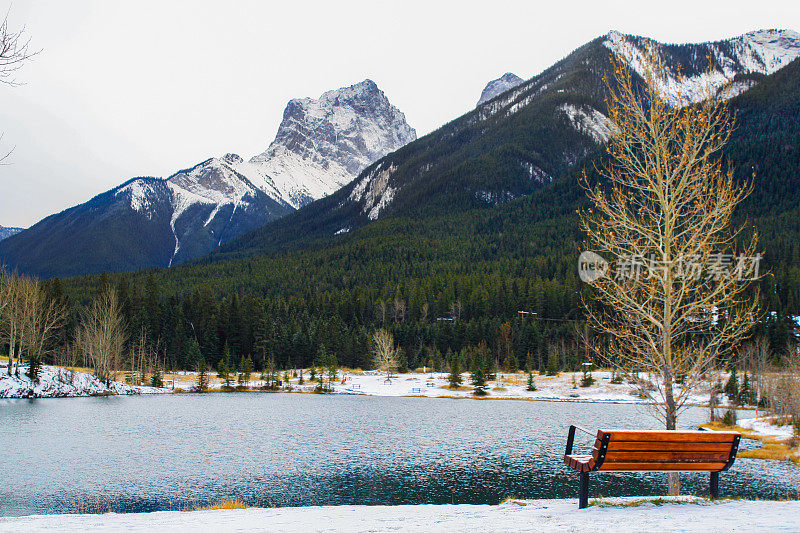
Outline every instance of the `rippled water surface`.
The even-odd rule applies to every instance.
[[[109,507],[120,512],[187,508],[225,498],[239,498],[251,505],[265,506],[347,504],[497,503],[505,497],[532,498],[576,497],[578,476],[561,463],[568,426],[658,429],[658,425],[641,406],[623,405],[283,394],[236,393],[225,394],[26,400],[0,400],[0,456],[3,462],[0,489],[0,516]],[[721,475],[721,492],[726,495],[772,498],[795,497],[800,489],[800,469],[788,463],[738,459],[731,470]],[[664,474],[610,474],[592,475],[591,496],[665,494]],[[708,474],[682,474],[683,492],[706,494]],[[705,419],[705,410],[695,409],[683,414],[682,426],[689,428]]]

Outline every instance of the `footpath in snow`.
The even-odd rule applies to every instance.
[[[39,532],[62,531],[100,532],[190,531],[195,532],[240,531],[265,531],[286,533],[339,532],[344,533],[390,531],[417,532],[564,532],[589,531],[640,532],[668,531],[697,532],[800,532],[800,501],[740,501],[726,500],[714,502],[687,497],[661,498],[654,503],[642,503],[642,498],[613,498],[604,500],[601,505],[578,510],[576,500],[540,500],[512,501],[496,506],[478,505],[359,506],[292,507],[182,512],[178,511],[136,514],[58,515],[0,518],[0,532]]]
[[[147,394],[171,392],[167,389],[139,386],[132,386],[124,383],[113,381],[107,386],[91,374],[50,366],[42,366],[38,383],[33,383],[27,375],[28,367],[25,365],[20,367],[20,376],[8,375],[6,366],[0,366],[0,398],[40,398],[90,396],[112,394]]]

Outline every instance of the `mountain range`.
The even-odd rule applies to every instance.
[[[764,30],[719,42],[677,45],[662,44],[646,38],[626,35],[613,31],[581,47],[540,74],[504,92],[430,134],[390,154],[365,169],[357,179],[334,194],[280,220],[249,233],[217,249],[207,259],[211,261],[269,253],[306,245],[316,239],[354,231],[380,218],[403,216],[423,217],[497,206],[546,187],[554,180],[573,172],[588,157],[598,152],[614,128],[606,116],[604,74],[610,67],[610,53],[622,54],[637,73],[641,68],[641,59],[647,47],[655,47],[668,68],[663,95],[678,106],[688,105],[712,89],[727,99],[757,87],[760,82],[800,56],[800,33],[786,30]]]
[[[429,230],[460,234],[454,222],[481,212],[498,213],[523,201],[534,211],[532,224],[547,224],[553,209],[570,211],[581,196],[576,188],[576,173],[594,161],[614,129],[606,115],[603,76],[610,66],[610,53],[620,54],[637,73],[646,49],[653,46],[668,67],[662,90],[665,98],[679,108],[699,100],[711,90],[728,99],[757,94],[762,86],[778,92],[786,87],[767,83],[800,55],[800,34],[787,30],[764,30],[717,42],[672,45],[613,31],[586,44],[535,77],[518,84],[510,74],[488,83],[478,107],[426,136],[406,144],[411,133],[393,138],[400,146],[374,158],[352,181],[310,203],[315,194],[285,187],[283,196],[265,193],[261,186],[246,190],[254,196],[263,191],[263,204],[253,204],[247,220],[258,220],[258,228],[234,225],[234,213],[243,207],[232,203],[224,228],[216,229],[206,222],[213,209],[173,219],[174,210],[163,215],[169,228],[160,260],[148,263],[142,255],[137,266],[165,266],[198,257],[218,244],[222,245],[194,264],[163,272],[164,279],[193,279],[225,287],[231,279],[214,279],[246,263],[258,275],[246,282],[250,287],[290,287],[296,279],[276,279],[278,269],[271,256],[291,263],[296,256],[329,267],[330,261],[309,258],[307,253],[328,257],[337,250],[374,242],[375,235],[405,236],[409,243],[423,237],[403,230],[430,222]],[[33,237],[30,229],[0,244],[0,259],[38,274],[49,276],[125,269],[124,265],[88,263],[79,243],[69,235],[69,217],[60,214],[54,229],[68,228],[59,235],[65,251],[59,258],[44,251],[33,255],[21,242],[32,248],[48,236],[47,230]],[[165,180],[146,178],[131,181],[105,195],[121,196],[137,215],[158,211],[150,199],[160,195],[138,189],[144,186],[169,186],[170,182],[216,183],[203,175],[240,174],[250,183],[262,184],[253,168],[262,166],[259,155],[247,162],[233,155],[207,161]],[[189,228],[207,228],[214,236],[199,240],[204,244],[195,248],[181,242],[185,220]],[[75,228],[78,233],[98,219],[104,208],[93,212],[92,202],[102,203],[100,195],[81,210],[85,216]],[[752,153],[771,153],[760,144],[767,134],[753,132],[754,138],[740,139]],[[289,104],[283,123],[308,123],[291,117],[315,115],[312,111],[296,113]],[[295,144],[279,131],[275,155]],[[762,112],[741,131],[759,131],[765,119]],[[783,185],[765,176],[763,191],[780,189]],[[482,254],[491,254],[496,247],[490,239],[483,242]],[[386,118],[392,128],[403,128],[404,121]],[[775,194],[772,205],[782,205],[787,195]],[[141,249],[151,241],[146,234],[138,234]],[[313,159],[319,150],[298,150]],[[423,234],[428,239],[441,239],[441,234]],[[390,238],[401,249],[406,243]],[[774,166],[784,167],[786,156]],[[104,254],[112,258],[124,250]],[[543,204],[531,207],[532,198]]]
[[[22,231],[22,228],[4,227],[0,225],[0,241],[5,239]]]
[[[319,99],[305,98],[289,101],[275,139],[264,152],[246,160],[235,154],[213,157],[165,178],[143,177],[135,178],[80,205],[48,217],[1,245],[0,261],[23,272],[45,277],[71,275],[142,268],[171,266],[207,253],[216,247],[333,192],[352,180],[369,164],[415,139],[415,130],[408,125],[402,112],[395,108],[372,80],[324,93]]]

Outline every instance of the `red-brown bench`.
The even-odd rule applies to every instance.
[[[719,497],[719,472],[728,470],[734,462],[741,436],[735,432],[709,431],[653,431],[597,430],[591,455],[576,455],[572,453],[576,428],[592,436],[591,432],[576,426],[570,426],[564,460],[567,465],[580,473],[579,508],[585,508],[588,504],[588,491],[589,473],[596,471],[608,472],[633,471],[710,471],[710,496],[715,499]]]

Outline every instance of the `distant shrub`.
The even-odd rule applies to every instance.
[[[722,423],[726,425],[731,426],[736,425],[737,421],[737,416],[735,411],[728,409],[725,413],[722,419]]]

